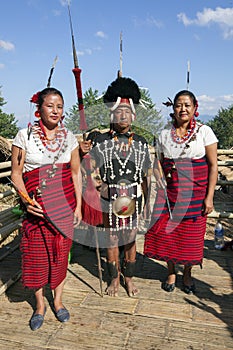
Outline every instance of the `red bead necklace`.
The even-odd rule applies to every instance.
[[[195,118],[192,118],[190,121],[190,126],[187,130],[187,131],[184,136],[180,137],[181,136],[177,136],[176,132],[176,128],[174,124],[173,125],[171,130],[171,134],[173,141],[179,144],[185,143],[187,141],[193,136],[195,129],[196,125],[196,121]]]

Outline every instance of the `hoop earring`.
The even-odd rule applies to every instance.
[[[35,111],[34,115],[36,116],[34,117],[40,118],[40,113],[37,109],[37,111]]]

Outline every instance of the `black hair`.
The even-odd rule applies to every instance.
[[[197,104],[197,100],[195,96],[191,91],[187,90],[182,90],[180,91],[175,95],[173,103],[173,107],[176,104],[177,100],[180,96],[189,96],[193,102],[194,106],[198,105]]]
[[[50,88],[46,88],[39,92],[38,100],[37,105],[38,105],[38,109],[40,109],[43,103],[46,96],[50,94],[52,94],[59,95],[62,99],[62,100],[64,104],[64,99],[62,94],[58,89],[49,87]]]

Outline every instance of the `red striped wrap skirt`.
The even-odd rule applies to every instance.
[[[24,219],[22,229],[23,234],[21,242],[22,262],[22,281],[24,286],[30,288],[37,289],[42,287],[49,283],[51,289],[55,289],[64,279],[66,275],[68,263],[68,256],[72,245],[73,231],[73,213],[76,206],[76,201],[70,167],[70,163],[57,165],[56,171],[53,177],[49,178],[47,170],[51,170],[51,165],[39,168],[24,174],[24,180],[26,188],[30,196],[35,198],[40,204],[46,213],[60,230],[64,233],[65,237],[59,233],[53,225],[44,219],[29,215]],[[38,187],[41,192],[38,196]],[[44,181],[46,179],[46,187]]]
[[[197,160],[184,159],[175,161],[170,159],[164,159],[163,168],[167,181],[167,195],[171,207],[173,219],[171,221],[169,214],[165,196],[163,190],[158,190],[155,202],[151,221],[150,228],[145,235],[144,250],[144,254],[148,257],[163,261],[186,265],[188,266],[202,264],[203,256],[204,237],[206,229],[206,216],[202,216],[202,207],[206,192],[208,173],[208,168],[205,157]]]

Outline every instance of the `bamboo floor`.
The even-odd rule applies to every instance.
[[[139,294],[132,298],[128,297],[124,288],[120,287],[119,296],[114,298],[105,295],[101,298],[96,253],[78,244],[74,245],[72,260],[68,268],[63,300],[71,315],[70,321],[63,324],[57,321],[49,305],[51,301],[50,289],[46,290],[47,311],[43,326],[38,330],[34,332],[30,330],[28,323],[33,311],[34,301],[32,293],[28,290],[23,289],[20,278],[0,296],[0,349],[40,350],[44,349],[86,350],[90,349],[127,350],[141,349],[152,350],[214,350],[233,349],[233,251],[218,251],[214,250],[212,237],[206,237],[205,244],[203,269],[194,266],[193,275],[197,289],[196,295],[187,295],[182,290],[182,266],[177,268],[177,287],[173,293],[167,293],[161,289],[161,283],[166,275],[165,263],[145,258],[142,254],[143,249],[144,235],[137,235],[137,268],[135,282],[140,290]],[[20,269],[20,253],[16,250],[0,263],[1,283],[3,285],[9,274],[14,275]],[[105,265],[106,260],[105,251],[101,250],[101,260],[103,271],[103,289],[105,289],[107,280]]]

